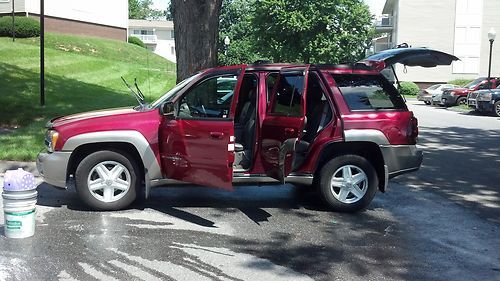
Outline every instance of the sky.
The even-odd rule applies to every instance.
[[[371,13],[376,15],[381,14],[381,12],[386,1],[387,0],[364,0],[364,2],[370,6]],[[153,5],[155,9],[164,10],[166,9],[167,5],[169,2],[169,0],[153,0]]]

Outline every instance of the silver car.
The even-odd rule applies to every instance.
[[[440,86],[436,88],[430,91],[429,91],[431,95],[430,104],[433,105],[442,105],[442,95],[444,90],[458,88],[458,86],[451,84],[437,84]]]

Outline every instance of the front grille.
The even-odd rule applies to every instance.
[[[474,92],[473,92],[469,94],[469,99],[476,99],[478,95],[478,93]]]

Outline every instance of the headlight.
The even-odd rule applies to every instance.
[[[492,93],[480,93],[479,95],[478,93],[477,100],[480,101],[491,101],[492,97]]]
[[[47,147],[48,152],[53,152],[55,149],[56,145],[59,135],[57,131],[53,130],[48,130],[45,137],[45,144]]]

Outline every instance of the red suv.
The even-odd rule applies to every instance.
[[[379,71],[398,62],[411,66],[432,66],[451,63],[456,57],[444,53],[422,48],[389,49],[352,65],[313,65],[259,64],[222,67],[204,70],[184,80],[152,104],[134,107],[91,112],[56,118],[48,122],[46,139],[47,151],[39,154],[37,161],[38,169],[48,183],[58,187],[66,187],[69,181],[74,181],[78,195],[91,208],[99,210],[114,210],[127,207],[138,197],[148,197],[150,189],[155,186],[182,182],[231,190],[234,183],[261,184],[293,183],[317,186],[323,199],[335,211],[356,211],[368,206],[377,190],[384,192],[390,178],[406,172],[418,170],[422,161],[422,152],[416,148],[418,131],[417,121],[396,89]],[[221,90],[222,81],[235,81],[234,88]]]

